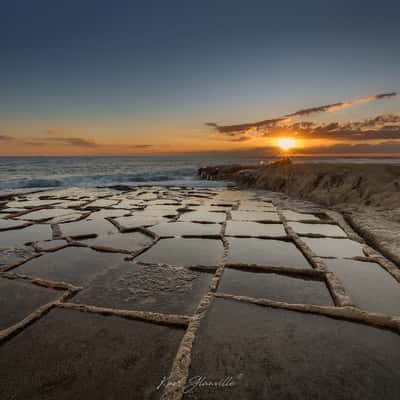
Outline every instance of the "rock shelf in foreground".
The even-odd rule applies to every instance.
[[[357,399],[398,399],[400,395],[400,308],[400,270],[383,255],[365,244],[338,213],[303,201],[293,201],[281,193],[220,188],[143,187],[118,189],[70,188],[13,196],[0,205],[0,336],[0,392],[3,399],[158,399],[165,400],[198,399]]]

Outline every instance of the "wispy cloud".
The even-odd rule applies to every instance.
[[[15,140],[15,137],[7,135],[0,135],[0,141],[10,141]]]
[[[312,114],[331,112],[348,107],[356,104],[369,102],[397,96],[397,92],[389,92],[387,93],[377,94],[375,95],[357,98],[352,100],[333,103],[299,110],[280,117],[254,122],[232,125],[219,125],[213,122],[207,122],[206,125],[214,128],[219,132],[223,134],[233,136],[248,131],[264,132],[277,127],[290,123],[293,119],[311,115]]]
[[[153,147],[153,145],[149,144],[136,144],[134,145],[128,145],[127,147],[131,148],[140,149],[144,149]]]
[[[85,147],[94,148],[99,146],[95,141],[83,138],[77,137],[56,137],[52,138],[48,138],[45,140],[52,142],[58,142],[63,144],[64,145],[70,146]]]
[[[378,100],[386,98],[390,98],[395,96],[398,94],[395,92],[389,92],[391,93],[386,93],[369,96],[357,98],[349,101],[345,101],[321,106],[304,109],[295,112],[287,115],[287,117],[295,117],[308,115],[316,113],[329,112],[335,111],[344,108],[349,107],[356,104],[369,102],[371,101]]]
[[[251,131],[253,130],[225,132],[219,138],[231,142],[243,142],[248,141],[255,137],[273,137],[285,135],[296,136],[306,139],[309,138],[355,141],[362,140],[377,140],[400,139],[400,114],[384,114],[371,118],[365,119],[360,121],[344,122],[319,123],[312,121],[305,121],[293,122],[289,120],[273,125],[266,127],[261,131]]]
[[[313,147],[305,149],[294,149],[293,153],[308,155],[324,154],[328,154],[332,155],[337,154],[369,154],[373,155],[382,154],[396,154],[400,153],[400,142],[394,141],[386,141],[377,144],[359,143],[352,144],[344,143],[336,144],[328,146],[323,146]]]
[[[65,132],[52,130],[47,130],[45,135],[30,138],[21,142],[25,145],[35,147],[43,146],[49,149],[54,148],[54,145],[61,145],[70,148],[75,151],[80,149],[84,151],[87,149],[106,154],[109,153],[139,152],[154,148],[154,145],[146,143],[132,144],[127,143],[121,145],[108,143],[99,143],[92,139],[79,136],[67,135]]]
[[[207,122],[206,125],[213,127],[221,133],[227,134],[232,133],[232,134],[240,132],[247,131],[251,129],[256,129],[265,127],[266,128],[270,127],[275,126],[279,123],[289,119],[288,117],[282,117],[278,118],[271,119],[250,123],[239,124],[235,125],[229,125],[221,126],[215,123]]]
[[[304,138],[312,138],[314,137],[321,138],[353,140],[392,139],[400,139],[400,114],[387,114],[354,122],[344,122],[318,123],[307,121],[284,124],[274,129],[270,129],[263,133],[265,137],[278,135],[283,133],[287,134],[298,135]]]
[[[22,142],[24,145],[37,147],[42,146],[46,146],[46,142],[42,141],[32,140],[27,140]]]

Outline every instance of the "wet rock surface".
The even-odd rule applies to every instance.
[[[118,233],[110,235],[95,237],[97,238],[82,239],[81,242],[86,244],[94,249],[103,250],[127,252],[136,252],[147,247],[152,244],[152,240],[149,236],[144,234],[140,232],[133,232],[129,233]]]
[[[160,237],[190,236],[207,237],[212,236],[219,237],[221,230],[221,224],[208,224],[189,222],[170,222],[168,223],[163,223],[149,228],[150,231],[153,232]]]
[[[65,282],[78,285],[86,284],[92,279],[123,260],[123,254],[105,253],[82,247],[68,247],[57,251],[45,254],[28,261],[19,266],[13,270],[16,273],[48,280]]]
[[[226,234],[227,236],[246,237],[259,237],[264,238],[285,237],[286,233],[282,224],[270,224],[254,222],[240,221],[227,221]]]
[[[343,283],[345,289],[350,295],[358,306],[363,309],[375,312],[380,312],[391,315],[400,315],[400,286],[396,279],[381,268],[379,264],[375,263],[351,260],[335,259],[326,260],[327,268],[335,273]]]
[[[282,266],[294,268],[312,268],[298,248],[293,243],[289,242],[271,239],[247,238],[236,238],[232,237],[227,239],[229,246],[227,261],[230,264],[250,264],[276,266]]]
[[[222,241],[217,239],[193,238],[169,238],[159,240],[154,246],[137,258],[137,262],[183,266],[205,266],[216,267],[222,260],[224,249]]]
[[[102,307],[160,312],[170,314],[177,314],[190,315],[194,313],[202,297],[207,293],[212,275],[194,271],[181,267],[135,264],[131,262],[125,262],[112,269],[92,282],[90,286],[76,295],[72,300],[75,303],[83,303]]]
[[[0,204],[0,391],[5,399],[95,398],[100,399],[178,399],[271,398],[392,399],[399,397],[400,269],[355,233],[341,215],[313,204],[271,192],[216,188],[144,187],[124,188],[73,188],[12,196]]]
[[[328,289],[323,281],[314,280],[289,277],[284,275],[272,273],[258,272],[254,271],[250,272],[231,269],[226,269],[218,287],[218,291],[234,295],[264,298],[292,303],[318,304],[321,305],[333,305],[333,301],[331,297]]]
[[[183,334],[183,330],[112,316],[105,317],[100,315],[82,313],[70,310],[53,310],[0,348],[0,363],[1,375],[0,390],[4,398],[33,399],[80,399],[84,398],[97,399],[129,399],[136,398],[156,399],[161,396],[156,386],[169,371],[181,338]]]
[[[0,278],[0,330],[8,327],[22,320],[36,309],[43,305],[60,297],[62,293],[56,290],[32,284],[29,282],[23,280]]]
[[[327,239],[315,238],[303,238],[303,240],[318,256],[323,257],[332,257],[336,258],[351,257],[363,256],[363,244],[352,240],[347,239],[325,238]]]
[[[400,373],[397,367],[400,360],[400,337],[394,333],[387,332],[346,321],[341,321],[313,315],[261,307],[219,299],[215,301],[200,328],[194,348],[189,382],[196,383],[196,377],[205,376],[209,382],[218,382],[229,376],[233,386],[203,387],[192,388],[189,383],[184,399],[230,399],[234,398],[255,399],[371,399],[382,398],[395,400],[400,394],[399,382]]]

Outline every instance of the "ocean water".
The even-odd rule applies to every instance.
[[[52,188],[78,186],[82,187],[107,186],[119,184],[134,185],[163,185],[200,186],[221,185],[222,183],[199,180],[197,176],[197,168],[209,165],[228,164],[236,163],[245,164],[253,164],[258,162],[260,158],[239,158],[200,156],[131,156],[129,157],[0,157],[0,192],[6,192],[42,188]],[[297,159],[296,162],[310,161],[345,162],[377,162],[400,163],[400,159],[334,159],[330,158],[326,159]]]
[[[197,178],[197,169],[203,166],[238,162],[237,160],[220,158],[190,157],[157,157],[152,157],[0,157],[0,192],[5,192],[23,189],[52,188],[77,186],[79,187],[108,186],[119,184],[132,185],[166,185],[201,186],[220,185],[220,183],[205,182]],[[250,163],[256,160],[240,160],[241,163]]]

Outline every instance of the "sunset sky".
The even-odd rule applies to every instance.
[[[16,0],[2,2],[0,17],[0,155],[83,155],[231,151],[249,154],[273,154],[277,152],[277,138],[291,138],[294,142],[293,155],[400,155],[400,1],[250,1],[221,0],[205,1],[115,1],[93,0],[78,1]]]

